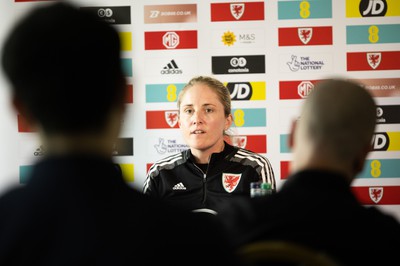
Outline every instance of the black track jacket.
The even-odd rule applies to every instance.
[[[213,153],[209,161],[207,172],[202,171],[194,162],[194,158],[189,149],[182,152],[169,156],[154,163],[148,172],[143,188],[143,193],[164,200],[170,204],[190,211],[200,209],[218,213],[220,204],[228,201],[235,197],[241,196],[250,197],[250,183],[260,181],[270,183],[275,191],[276,185],[273,170],[269,161],[267,158],[251,151],[233,146],[225,142],[225,149],[220,153]]]

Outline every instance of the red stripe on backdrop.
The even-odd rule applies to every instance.
[[[226,141],[232,145],[240,147],[258,153],[267,153],[267,136],[265,135],[235,135],[225,139]]]
[[[400,69],[400,51],[392,51],[382,52],[376,51],[374,52],[355,52],[347,53],[347,70],[350,71],[376,70],[393,70]],[[373,60],[375,63],[374,65]]]
[[[280,165],[281,180],[287,179],[287,178],[289,174],[289,167],[290,161],[282,161],[281,160]]]
[[[236,3],[238,4],[244,4],[244,10],[242,15],[238,20],[233,16],[231,12],[231,4],[236,4],[234,3],[211,3],[211,21],[235,21],[240,20],[238,21],[249,20],[264,20],[264,2],[247,2],[245,3]]]
[[[179,128],[178,123],[178,114],[176,110],[172,110],[170,111],[147,111],[146,114],[146,129],[162,129]]]
[[[307,87],[311,87],[308,89],[312,90],[316,83],[322,80],[299,80],[297,81],[280,81],[279,84],[279,89],[280,99],[302,99],[307,97],[308,95],[307,91]],[[308,86],[306,85],[310,83],[312,83]],[[299,96],[303,94],[303,97]]]
[[[171,31],[149,32],[145,32],[145,50],[150,50],[171,49],[197,49],[197,31],[193,30],[188,30],[186,31]],[[172,48],[167,48],[168,45],[174,45],[170,42],[168,42],[174,38],[168,37],[176,34],[179,38],[179,40],[174,40],[176,43],[176,47]]]
[[[132,84],[128,84],[127,87],[127,94],[125,99],[125,103],[133,103],[133,86]]]
[[[25,133],[36,132],[36,131],[30,128],[25,118],[21,115],[17,115],[18,131],[18,132]]]
[[[400,186],[359,186],[357,187],[352,187],[353,192],[360,202],[364,205],[400,205]]]
[[[147,163],[146,166],[146,174],[148,172],[150,168],[153,164],[154,163]]]
[[[303,27],[281,28],[278,29],[279,33],[279,46],[293,46],[314,45],[332,45],[333,41],[332,40],[332,27],[328,26],[320,26],[322,27]],[[301,41],[302,36],[299,33],[299,29],[306,29],[310,28],[310,37],[309,41],[305,43]]]

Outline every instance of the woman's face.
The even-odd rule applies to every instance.
[[[217,95],[214,91],[205,84],[197,83],[186,91],[181,100],[179,116],[179,125],[182,131],[184,139],[194,153],[202,152],[206,152],[210,154],[214,152],[220,152],[223,147],[224,133],[232,124],[232,116],[225,117],[224,107]]]

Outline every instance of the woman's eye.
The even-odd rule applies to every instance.
[[[193,111],[190,109],[188,109],[184,111],[186,114],[191,114]]]
[[[213,112],[213,109],[208,108],[204,111],[206,111],[206,113],[210,113]]]

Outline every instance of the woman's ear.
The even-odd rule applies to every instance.
[[[224,129],[225,131],[229,129],[231,126],[233,122],[233,119],[232,114],[229,114],[226,118],[225,128]]]

